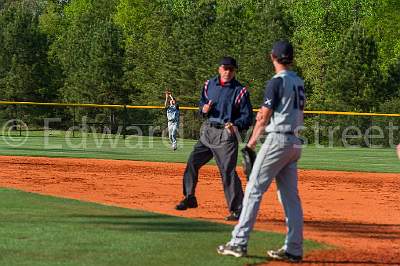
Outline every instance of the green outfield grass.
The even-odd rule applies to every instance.
[[[196,140],[179,140],[179,147],[177,151],[173,152],[170,148],[167,139],[156,137],[152,138],[146,137],[129,136],[125,140],[121,137],[116,139],[113,135],[109,138],[104,135],[90,135],[85,139],[79,137],[73,138],[66,138],[63,132],[54,131],[52,135],[48,137],[43,137],[43,132],[31,133],[28,138],[15,136],[11,139],[10,137],[0,136],[0,155],[38,156],[59,157],[94,158],[154,161],[169,162],[186,162]],[[302,157],[299,164],[300,168],[305,169],[335,170],[400,173],[400,163],[396,156],[394,149],[373,148],[360,148],[326,147],[319,148],[311,144],[304,148]]]
[[[215,250],[218,245],[224,243],[229,239],[232,226],[225,225],[146,212],[82,202],[75,200],[63,199],[22,192],[14,190],[0,189],[0,210],[1,216],[0,225],[0,265],[27,265],[31,266],[40,265],[151,265],[202,265],[240,265],[260,263],[266,260],[265,253],[267,249],[279,247],[282,243],[284,236],[280,234],[261,232],[253,232],[249,247],[249,257],[240,259],[217,255]],[[305,241],[305,251],[326,247],[312,241]]]

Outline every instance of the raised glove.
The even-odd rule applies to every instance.
[[[255,161],[256,157],[256,152],[252,149],[246,146],[242,149],[241,150],[243,158],[242,162],[243,166],[243,169],[247,179],[247,181],[249,180],[253,165]]]

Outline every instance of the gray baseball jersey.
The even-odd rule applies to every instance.
[[[179,115],[180,117],[179,105],[177,104],[173,105],[171,105],[166,108],[168,122],[172,122],[178,124],[179,124]]]
[[[303,114],[305,101],[304,86],[304,81],[300,78],[299,78],[295,72],[286,70],[278,73],[268,82],[264,97],[264,101],[263,106],[274,110],[273,114],[265,131],[269,133],[276,132],[284,133],[293,132],[299,129],[299,127],[303,126]]]

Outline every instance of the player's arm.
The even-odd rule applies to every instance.
[[[170,93],[171,92],[167,91],[165,93],[165,102],[164,106],[167,107],[168,107],[168,103],[170,95]]]
[[[251,136],[247,145],[249,147],[252,149],[255,149],[257,142],[258,138],[262,135],[265,130],[266,125],[268,124],[273,112],[273,110],[268,108],[264,106],[262,106],[256,117],[256,123]]]
[[[280,90],[283,89],[283,82],[282,78],[274,78],[267,83],[266,88],[264,94],[264,101],[259,112],[256,117],[256,124],[253,130],[252,136],[251,136],[247,146],[253,149],[256,147],[257,141],[260,136],[264,131],[269,122],[272,115],[280,100]]]

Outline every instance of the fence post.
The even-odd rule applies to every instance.
[[[75,129],[75,124],[76,112],[76,108],[77,107],[73,106],[73,139],[75,137],[74,133]]]
[[[22,125],[21,120],[22,122],[22,118],[23,117],[19,118],[18,105],[14,106],[16,107],[16,117],[18,121],[19,125],[19,135],[21,138],[22,134]]]
[[[124,111],[123,122],[123,139],[127,138],[126,137],[126,133],[127,117],[127,108],[125,103],[124,107]]]

